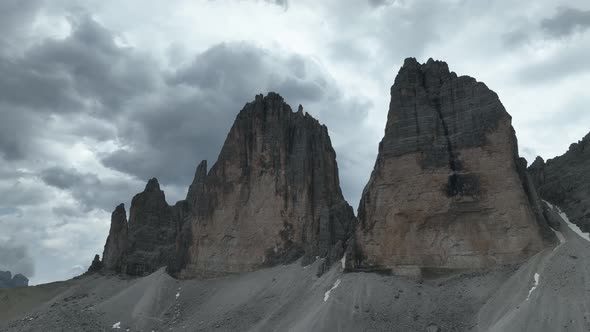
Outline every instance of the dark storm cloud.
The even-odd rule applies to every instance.
[[[48,185],[71,193],[72,197],[79,202],[83,211],[89,211],[95,208],[101,209],[105,211],[110,211],[122,201],[126,201],[143,188],[135,182],[131,182],[123,180],[111,181],[101,180],[96,174],[88,173],[82,173],[73,168],[52,167],[42,171],[39,175],[43,182]],[[80,212],[73,211],[68,207],[59,206],[53,209],[54,213],[61,215],[76,215]]]
[[[541,20],[541,26],[543,30],[553,37],[564,37],[572,34],[577,31],[582,31],[590,27],[590,10],[583,10],[575,8],[565,7],[558,8],[557,13],[552,17]]]
[[[48,40],[30,50],[19,67],[55,78],[63,76],[69,81],[67,85],[62,81],[54,82],[60,86],[70,87],[69,95],[73,95],[85,101],[98,102],[104,112],[108,114],[119,109],[126,100],[139,94],[146,93],[152,89],[155,83],[153,65],[148,58],[143,58],[134,53],[134,49],[118,46],[115,42],[115,35],[87,15],[71,18],[72,32],[65,40]],[[37,95],[39,91],[29,91],[31,95]],[[59,110],[67,110],[67,107],[60,107]],[[40,91],[42,95],[48,93]]]
[[[33,277],[35,273],[35,265],[27,247],[23,245],[16,245],[5,243],[0,243],[0,270],[10,271],[14,274],[20,273],[29,278]]]
[[[142,94],[147,94],[153,91],[159,73],[157,68],[148,57],[139,55],[131,48],[119,47],[115,42],[115,35],[87,15],[69,17],[73,32],[64,39],[47,39],[33,46],[19,55],[0,54],[0,113],[2,120],[0,127],[0,156],[7,160],[25,159],[31,149],[35,148],[36,137],[42,132],[43,124],[51,115],[61,115],[71,117],[76,113],[80,125],[73,128],[85,127],[85,136],[95,136],[99,139],[107,139],[104,125],[97,121],[90,121],[91,118],[107,118],[112,122],[114,115],[120,113],[126,101]],[[87,113],[87,118],[78,116]]]
[[[0,3],[0,31],[3,31],[0,35],[0,45],[8,39],[11,39],[19,35],[23,34],[28,27],[28,23],[34,18],[42,2],[41,0],[2,0]]]
[[[169,78],[169,83],[176,85],[184,84],[199,88],[202,91],[224,93],[226,98],[232,98],[242,104],[252,99],[254,95],[272,87],[289,99],[295,99],[306,102],[319,100],[326,85],[325,79],[321,77],[313,77],[314,65],[308,60],[298,55],[280,56],[263,49],[256,47],[249,43],[224,43],[212,47],[196,57],[190,65],[180,70]]]
[[[302,56],[290,54],[277,54],[248,43],[225,43],[214,46],[199,54],[186,66],[166,77],[167,86],[155,100],[141,106],[141,112],[134,112],[133,118],[123,124],[120,129],[122,140],[128,143],[129,148],[118,150],[102,158],[104,165],[146,180],[155,176],[165,184],[172,184],[186,187],[191,182],[195,167],[201,159],[207,159],[211,164],[215,161],[229,129],[239,110],[257,94],[272,91],[279,92],[291,105],[320,103],[334,93],[329,79],[314,62]],[[347,107],[340,107],[341,112],[346,112]],[[322,113],[317,108],[315,113]]]
[[[85,104],[97,103],[102,107],[104,112],[116,111],[126,99],[142,93],[147,93],[153,86],[155,78],[150,61],[136,55],[132,49],[120,47],[115,44],[114,35],[88,16],[84,15],[80,17],[71,17],[72,33],[64,39],[48,39],[32,47],[21,56],[13,56],[3,55],[0,59],[0,102],[10,105],[17,105],[21,107],[29,107],[31,111],[51,113],[77,112],[86,110]],[[91,110],[96,111],[98,105],[94,105]]]
[[[85,175],[78,172],[74,169],[68,169],[68,170],[57,167],[46,169],[41,172],[41,177],[44,182],[49,185],[61,189],[68,189],[78,185],[86,183],[96,182],[99,180],[94,176],[88,177],[88,174]]]

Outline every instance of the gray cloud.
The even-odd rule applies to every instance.
[[[35,275],[35,268],[33,259],[30,254],[28,248],[23,245],[11,245],[7,243],[0,243],[0,270],[10,271],[14,274],[20,273],[30,278]]]
[[[192,179],[196,165],[201,159],[215,160],[230,127],[239,110],[257,94],[272,91],[278,92],[293,105],[302,104],[313,114],[322,118],[323,112],[338,112],[341,119],[351,107],[340,102],[341,93],[337,91],[335,84],[314,61],[296,54],[277,54],[249,43],[235,43],[225,43],[214,46],[195,56],[193,61],[169,75],[166,80],[167,86],[156,99],[137,107],[142,112],[133,112],[128,121],[123,121],[119,132],[123,141],[128,142],[129,149],[120,149],[102,158],[104,165],[144,180],[156,176],[164,183],[186,187]],[[360,121],[367,115],[353,110],[351,114],[360,114]],[[325,116],[326,121],[332,116]]]
[[[132,49],[119,47],[115,44],[114,35],[87,15],[71,16],[72,34],[64,39],[47,39],[18,55],[9,55],[0,53],[0,114],[2,118],[0,125],[0,156],[7,160],[25,159],[29,153],[34,153],[37,137],[43,133],[31,128],[43,128],[50,117],[55,115],[78,116],[80,126],[75,128],[85,127],[85,136],[91,136],[103,140],[107,139],[104,126],[98,121],[88,121],[92,118],[108,118],[112,121],[113,115],[119,112],[128,99],[153,91],[159,73],[149,57],[141,56]],[[84,113],[90,117],[79,118]]]
[[[284,7],[285,9],[288,8],[289,2],[288,0],[264,0],[267,2],[280,6]]]
[[[82,211],[87,211],[97,208],[109,212],[122,201],[128,201],[134,194],[142,189],[140,183],[127,181],[120,179],[116,181],[111,181],[101,180],[96,174],[88,173],[82,173],[73,168],[63,168],[55,166],[44,170],[40,173],[40,177],[45,184],[69,192],[81,205]],[[77,216],[81,211],[73,211],[71,207],[58,206],[52,210],[58,215]]]
[[[590,49],[584,47],[584,45],[577,45],[573,47],[561,49],[556,53],[542,61],[528,63],[523,66],[518,73],[522,81],[528,84],[540,84],[549,83],[553,84],[557,81],[572,75],[587,73],[590,69],[587,64],[590,57]]]
[[[390,5],[399,1],[394,0],[368,0],[369,5],[373,7],[377,7],[381,6]]]
[[[505,46],[511,48],[518,47],[523,45],[529,42],[530,40],[529,32],[523,28],[524,29],[519,29],[513,30],[502,35],[502,41]]]
[[[0,45],[17,41],[18,37],[26,33],[29,27],[29,24],[36,15],[43,0],[4,0],[0,2],[0,30],[2,33],[0,36]]]
[[[68,189],[78,185],[86,183],[90,185],[93,181],[95,184],[98,180],[95,176],[91,176],[90,180],[87,175],[85,176],[79,173],[74,169],[67,170],[57,167],[53,167],[42,171],[41,176],[42,180],[47,184],[56,187],[60,189]]]
[[[50,83],[65,90],[62,94],[81,101],[99,103],[90,109],[107,114],[100,114],[107,116],[120,109],[126,100],[140,94],[148,93],[155,86],[154,65],[148,57],[136,55],[133,49],[119,46],[115,43],[115,35],[86,14],[81,16],[71,16],[72,33],[64,40],[48,40],[30,50],[17,68],[26,68],[30,71],[56,81]],[[27,89],[29,100],[38,95],[54,95],[53,91],[46,92],[46,86],[33,90]],[[69,110],[68,103],[52,110],[57,111]]]
[[[577,31],[582,31],[590,27],[590,10],[581,10],[576,8],[564,7],[559,7],[557,13],[552,17],[541,20],[541,28],[552,37],[562,37],[570,35]]]

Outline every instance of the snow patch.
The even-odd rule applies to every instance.
[[[528,301],[532,293],[537,287],[539,283],[540,274],[536,273],[534,275],[534,284],[530,290],[529,289],[529,293],[527,297],[527,299]]]
[[[115,329],[119,329],[121,328],[120,324],[121,326],[121,322],[116,322],[118,323],[113,324],[112,328]]]
[[[324,302],[326,302],[329,298],[330,294],[334,289],[338,287],[341,281],[340,279],[337,279],[335,283],[332,288],[325,292],[324,298]]]
[[[552,228],[550,228],[556,235],[559,240],[560,244],[562,244],[566,242],[564,235],[559,231],[557,231]],[[556,246],[556,248],[554,250],[558,248]]]
[[[571,222],[570,221],[565,213],[558,209],[560,215],[563,220],[565,221],[569,228],[585,240],[590,242],[590,236],[588,233],[584,233],[579,227]]]
[[[177,292],[175,296],[177,300],[179,298],[180,294],[180,292]]]
[[[546,201],[542,201],[544,202],[551,208],[557,210],[558,213],[564,222],[567,224],[569,228],[585,240],[590,242],[590,234],[586,233],[585,233],[576,225],[571,222],[567,216],[559,207],[555,206],[550,203]],[[560,237],[560,241],[561,243],[561,239]]]
[[[341,260],[342,269],[345,269],[346,261],[346,254],[344,255],[343,256]]]

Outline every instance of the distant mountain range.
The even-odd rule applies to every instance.
[[[9,271],[0,271],[0,288],[7,288],[24,287],[28,286],[28,282],[29,282],[28,278],[21,274],[17,274],[13,276],[11,272]]]

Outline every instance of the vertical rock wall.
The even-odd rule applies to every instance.
[[[430,59],[426,64],[419,64],[414,58],[406,59],[391,89],[391,101],[385,133],[371,177],[363,192],[358,212],[359,223],[356,232],[356,258],[351,264],[357,267],[374,268],[392,268],[394,272],[414,274],[425,268],[441,269],[452,268],[480,268],[519,261],[544,248],[542,229],[547,227],[544,219],[538,220],[519,173],[517,144],[510,117],[494,92],[475,79],[450,72],[446,63]]]

